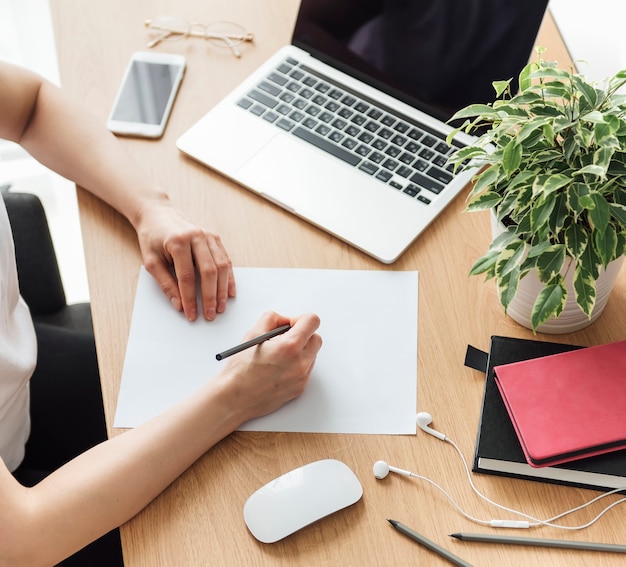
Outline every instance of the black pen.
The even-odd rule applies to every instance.
[[[286,332],[291,328],[289,324],[285,324],[273,330],[263,334],[255,338],[249,340],[241,344],[226,350],[216,355],[218,361],[240,352],[246,349],[259,344],[274,337]]]
[[[388,521],[394,528],[427,548],[443,557],[455,565],[462,567],[472,567],[471,564],[453,554],[442,547],[414,531],[410,528],[399,522],[394,520],[388,519]]]

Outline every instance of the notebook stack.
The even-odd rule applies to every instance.
[[[487,372],[473,466],[473,471],[608,491],[626,486],[626,341],[586,348],[572,345],[498,336],[493,336],[489,350],[480,364],[466,358],[467,365]]]

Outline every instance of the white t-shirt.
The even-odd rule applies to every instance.
[[[37,348],[35,333],[29,310],[19,293],[13,238],[3,199],[0,196],[0,455],[9,470],[13,471],[19,466],[24,456],[24,447],[30,433],[29,399],[29,381],[36,364]]]

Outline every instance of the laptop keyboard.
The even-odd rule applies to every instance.
[[[357,168],[362,172],[428,206],[453,178],[453,166],[447,163],[447,157],[461,145],[454,141],[452,147],[448,146],[443,134],[400,115],[326,78],[289,56],[272,71],[253,89],[237,103],[240,107]]]

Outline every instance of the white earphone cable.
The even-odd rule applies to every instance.
[[[586,528],[592,525],[611,509],[621,503],[626,501],[626,498],[619,499],[609,505],[587,523],[576,526],[566,526],[552,523],[554,521],[581,510],[602,499],[613,494],[626,490],[626,487],[618,488],[602,494],[585,503],[545,520],[539,519],[525,513],[518,511],[495,502],[482,493],[475,485],[471,476],[469,467],[465,458],[459,447],[449,438],[446,435],[443,440],[447,442],[453,446],[459,455],[463,464],[467,478],[473,491],[481,498],[490,504],[502,510],[516,514],[532,522],[528,527],[547,526],[568,530],[578,530]]]

